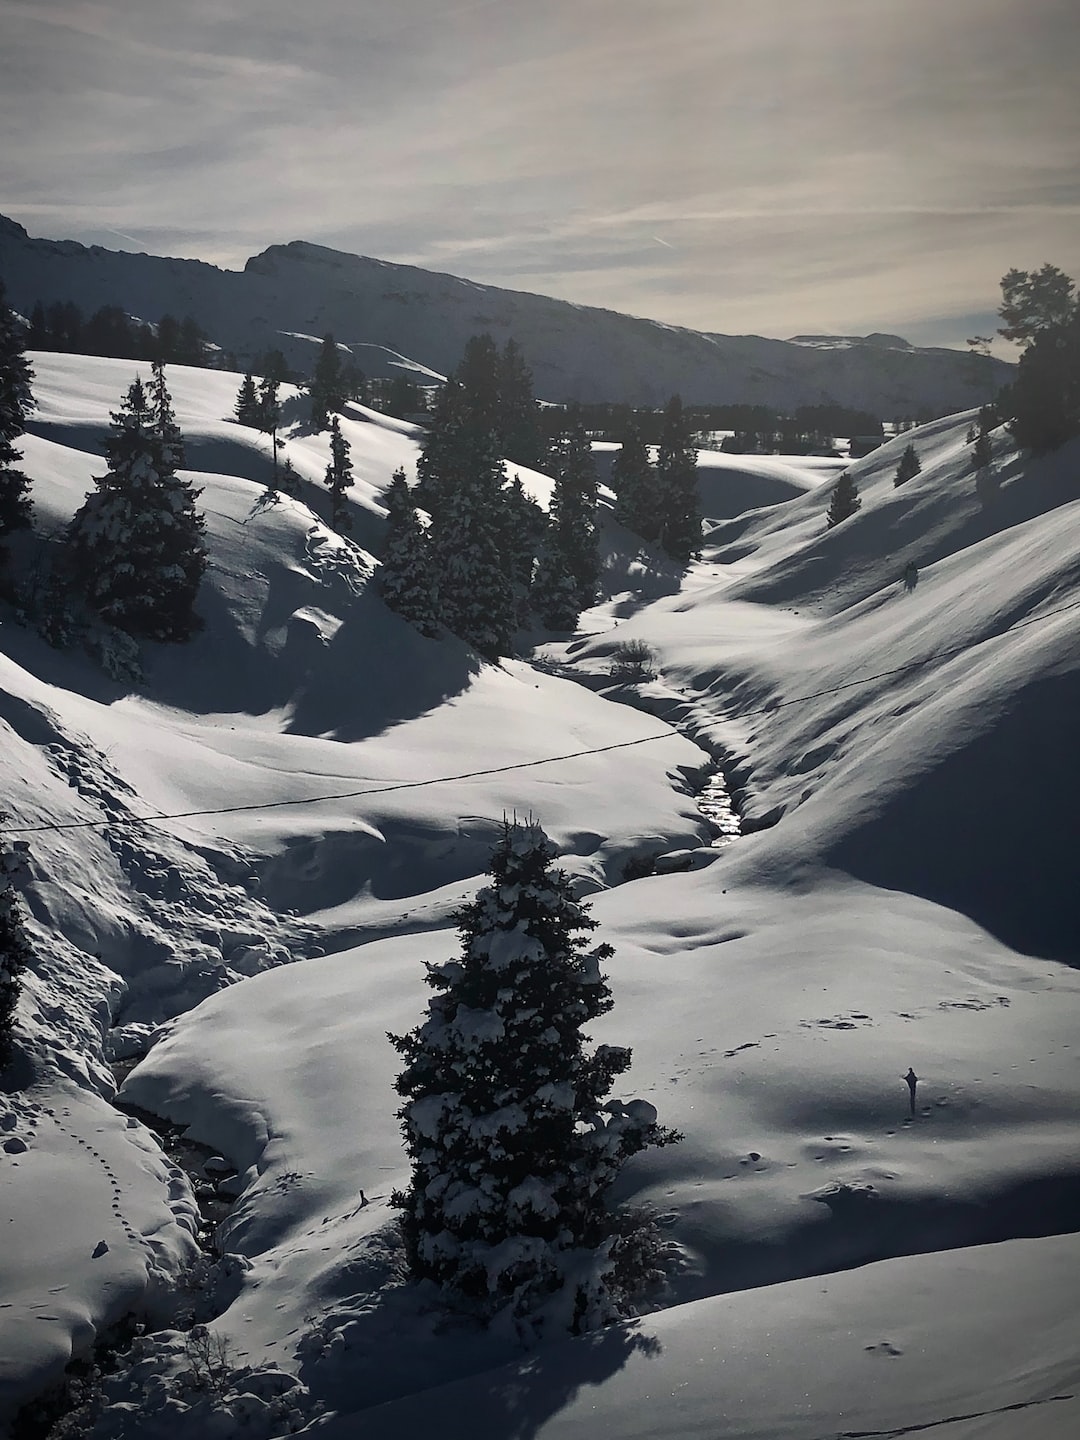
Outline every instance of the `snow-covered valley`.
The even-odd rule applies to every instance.
[[[529,657],[488,665],[454,639],[427,640],[385,608],[372,586],[391,472],[415,473],[418,432],[353,405],[341,420],[354,454],[353,541],[325,526],[327,439],[294,423],[284,441],[302,493],[267,504],[268,440],[229,421],[239,376],[174,367],[169,380],[206,519],[211,562],[199,598],[206,629],[186,646],[145,646],[141,684],[109,679],[85,654],[51,649],[8,608],[0,613],[0,805],[8,838],[30,842],[29,908],[35,959],[19,1015],[21,1056],[0,1106],[0,1425],[128,1316],[146,1328],[75,1432],[99,1437],[320,1431],[332,1435],[824,1437],[836,1435],[1061,1436],[1079,1420],[1080,981],[1074,846],[1080,775],[1071,726],[1080,687],[1080,441],[1033,462],[996,431],[992,487],[975,490],[965,415],[932,423],[856,463],[862,511],[827,533],[828,467],[703,454],[706,552],[682,577],[609,519],[603,532],[607,594],[571,638],[538,637]],[[452,912],[478,885],[505,814],[539,816],[616,953],[607,967],[616,1003],[593,1037],[635,1051],[622,1093],[647,1098],[684,1140],[631,1161],[615,1198],[654,1210],[668,1242],[668,1282],[641,1320],[524,1352],[513,1335],[452,1325],[406,1280],[390,1191],[408,1179],[392,1084],[400,1061],[385,1036],[415,1024],[425,1002],[424,965],[455,953]],[[59,533],[99,470],[107,414],[132,376],[130,362],[39,354],[25,457],[40,531]],[[135,1115],[161,1116],[213,1151],[230,1211],[207,1259],[193,1184]],[[696,794],[719,761],[745,832],[719,849]],[[609,678],[616,645],[648,644],[659,674],[630,687]],[[185,1391],[192,1319],[207,1321],[213,1384]],[[923,473],[897,489],[892,474],[908,439],[918,447]],[[522,473],[529,492],[546,501],[546,478]],[[920,1077],[910,1111],[905,1069]]]

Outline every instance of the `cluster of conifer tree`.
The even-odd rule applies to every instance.
[[[31,350],[83,354],[201,366],[207,365],[211,351],[206,334],[191,314],[178,318],[166,312],[155,325],[135,319],[117,305],[102,306],[87,319],[78,305],[71,301],[53,302],[47,306],[38,300],[31,313],[27,344]]]
[[[697,455],[693,428],[679,396],[673,396],[663,411],[655,465],[651,462],[644,434],[635,416],[630,418],[612,468],[612,486],[617,496],[615,515],[622,523],[665,551],[677,563],[685,565],[698,552],[701,538],[701,519],[697,490]]]
[[[402,471],[396,474],[387,494],[389,521],[381,584],[387,603],[428,635],[444,625],[490,658],[509,653],[513,631],[534,620],[551,629],[573,629],[580,613],[597,599],[600,576],[597,529],[597,476],[589,436],[576,406],[560,412],[559,430],[543,425],[525,358],[513,339],[500,352],[489,335],[471,338],[457,371],[449,377],[438,399],[419,463],[417,486],[411,490]],[[619,519],[684,564],[698,549],[700,530],[693,435],[677,396],[665,409],[657,460],[654,466],[639,432],[630,426],[612,483],[619,489]],[[554,483],[548,514],[529,498],[518,476],[508,481],[505,462],[551,473]]]
[[[426,634],[445,626],[491,659],[510,652],[512,633],[534,613],[546,624],[570,627],[582,609],[595,601],[599,575],[595,521],[597,481],[587,438],[571,416],[551,455],[556,483],[549,517],[529,498],[518,476],[508,483],[505,460],[532,468],[547,464],[530,371],[512,339],[500,353],[490,335],[471,338],[456,372],[448,378],[437,403],[418,465],[418,484],[411,491],[402,472],[396,473],[387,496],[389,519],[381,582],[386,602]]]
[[[41,631],[55,644],[69,643],[94,617],[132,639],[183,640],[199,628],[193,605],[205,566],[204,523],[194,504],[199,492],[179,473],[184,464],[183,440],[173,411],[162,361],[154,360],[148,386],[136,377],[113,415],[105,451],[107,466],[54,549],[50,575],[26,602]],[[0,537],[31,523],[30,481],[16,465],[21,457],[13,442],[23,433],[32,403],[32,372],[25,355],[28,332],[4,303],[0,284]]]

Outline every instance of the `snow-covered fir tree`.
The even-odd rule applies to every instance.
[[[589,946],[593,921],[564,874],[551,867],[556,851],[538,823],[506,823],[489,865],[492,881],[459,914],[461,957],[429,967],[428,982],[434,989],[426,1020],[409,1034],[389,1037],[406,1062],[395,1086],[406,1101],[399,1112],[413,1173],[408,1190],[395,1193],[413,1274],[437,1282],[450,1302],[485,1318],[506,1307],[515,1318],[542,1315],[574,1331],[590,1329],[626,1312],[627,1298],[619,1278],[620,1227],[605,1199],[625,1160],[643,1149],[680,1138],[657,1124],[655,1108],[643,1101],[608,1101],[613,1080],[630,1066],[630,1050],[604,1044],[591,1049],[583,1028],[612,1007],[611,993],[600,966],[613,953],[608,945]]]
[[[697,485],[697,455],[692,427],[683,409],[681,399],[677,394],[668,402],[664,412],[656,465],[657,537],[662,547],[673,560],[685,566],[698,551],[701,543],[701,518]]]
[[[578,599],[578,589],[553,529],[549,529],[546,542],[542,544],[537,562],[530,594],[530,606],[542,625],[549,629],[563,631],[573,631],[576,627],[581,608]]]
[[[902,454],[894,476],[894,486],[899,486],[921,473],[921,464],[913,444],[909,443]]]
[[[242,382],[235,402],[234,413],[237,423],[254,428],[260,428],[261,416],[259,398],[253,375],[247,372]]]
[[[501,495],[501,519],[503,552],[518,602],[519,613],[523,619],[538,553],[548,530],[548,520],[544,511],[526,492],[519,476],[515,475],[503,489]]]
[[[850,472],[846,470],[841,473],[833,490],[827,514],[827,528],[831,529],[856,513],[862,507],[855,481]]]
[[[12,1057],[16,1008],[22,984],[21,978],[31,958],[30,947],[17,888],[26,878],[26,846],[17,844],[11,848],[0,836],[0,1072],[6,1067]],[[8,817],[0,812],[0,825]]]
[[[514,591],[501,541],[501,492],[504,469],[488,436],[487,449],[478,441],[472,448],[472,467],[468,483],[449,497],[437,518],[433,518],[430,535],[433,577],[439,621],[490,660],[509,653],[517,618]]]
[[[596,603],[600,570],[597,533],[597,476],[590,443],[579,414],[571,410],[566,428],[554,446],[553,463],[555,480],[549,510],[551,532],[548,543],[561,551],[565,566],[574,582],[578,612]]]
[[[417,467],[419,477],[415,500],[430,513],[430,554],[438,621],[491,659],[508,653],[516,621],[516,604],[508,560],[502,544],[505,470],[498,453],[496,432],[477,414],[464,384],[452,376],[443,388]]]
[[[632,414],[626,426],[619,451],[615,455],[612,467],[611,484],[616,493],[615,518],[644,539],[650,541],[656,540],[658,535],[658,501],[656,472],[650,461],[648,449],[641,429]]]
[[[5,302],[3,282],[0,280],[0,537],[30,523],[31,503],[29,497],[30,481],[18,467],[21,455],[13,443],[25,430],[26,418],[33,404],[31,385],[33,373],[25,355],[25,335],[23,327]]]
[[[168,641],[187,639],[199,625],[193,605],[205,566],[204,521],[194,505],[199,492],[176,473],[183,460],[182,442],[160,365],[155,365],[149,394],[137,378],[112,417],[111,434],[105,448],[108,468],[75,516],[68,531],[68,556],[75,583],[93,610],[118,629],[136,637]]]
[[[388,512],[387,532],[379,578],[379,588],[386,604],[424,634],[433,636],[438,630],[428,536],[417,510],[403,470],[399,468],[394,473],[385,495]]]
[[[350,457],[351,447],[341,431],[339,419],[334,415],[331,424],[330,442],[331,458],[324,479],[331,496],[330,527],[342,535],[351,529],[351,519],[344,492],[354,484]]]

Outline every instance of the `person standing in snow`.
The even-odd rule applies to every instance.
[[[918,1078],[910,1065],[907,1074],[901,1077],[908,1085],[910,1096],[910,1112],[911,1116],[915,1116],[916,1096],[916,1090]]]

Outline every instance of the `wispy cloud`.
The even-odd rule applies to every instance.
[[[1080,266],[1080,114],[1075,102],[1074,0],[772,0],[752,8],[741,0],[474,0],[310,0],[302,12],[291,0],[187,0],[183,6],[147,6],[136,0],[0,0],[6,39],[0,58],[0,196],[17,220],[60,236],[109,228],[229,265],[271,242],[301,237],[707,328],[783,333],[816,329],[900,329],[993,307],[998,276],[1012,264]]]

